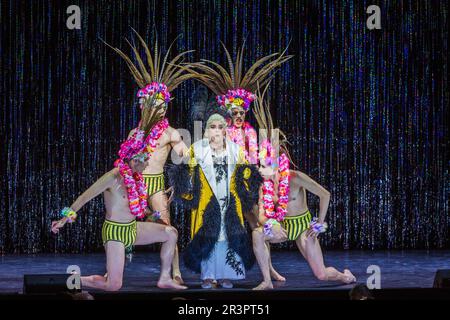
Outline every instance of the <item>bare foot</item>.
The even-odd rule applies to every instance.
[[[344,273],[346,277],[345,278],[344,283],[348,284],[356,282],[356,277],[349,271],[351,270],[346,269],[345,268],[343,273]]]
[[[172,279],[162,280],[160,279],[157,284],[157,287],[164,289],[176,289],[183,290],[188,288],[185,286],[180,285],[173,280]]]
[[[285,282],[286,280],[286,278],[280,275],[275,269],[271,269],[270,271],[271,277],[273,280],[278,281]]]
[[[177,284],[182,285],[184,284],[184,282],[181,276],[181,274],[177,274],[173,276],[173,279]]]
[[[256,287],[251,290],[266,290],[273,289],[273,285],[272,282],[263,282],[265,281],[262,282]]]

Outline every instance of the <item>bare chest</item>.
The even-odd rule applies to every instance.
[[[106,202],[111,206],[128,206],[128,195],[126,189],[126,188],[120,178],[118,181],[104,193],[105,202]]]

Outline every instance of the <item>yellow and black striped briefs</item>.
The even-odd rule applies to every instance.
[[[308,210],[302,214],[295,216],[285,216],[283,222],[283,226],[286,231],[287,231],[289,240],[296,240],[301,234],[303,232],[309,228],[310,223],[312,219],[311,213]]]
[[[143,174],[144,181],[147,186],[147,195],[150,196],[160,191],[164,191],[165,189],[164,173],[159,173],[161,174]]]
[[[102,240],[104,245],[109,241],[116,241],[124,243],[125,248],[130,247],[135,243],[137,234],[137,224],[136,219],[128,223],[122,223],[111,221],[106,219],[103,224],[102,231]]]

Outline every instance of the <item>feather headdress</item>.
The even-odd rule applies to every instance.
[[[183,82],[199,75],[191,67],[191,63],[184,63],[184,56],[195,50],[189,50],[181,52],[169,61],[169,55],[173,45],[178,37],[172,42],[163,58],[156,38],[153,54],[148,46],[141,36],[133,28],[133,30],[145,52],[145,60],[140,54],[137,46],[132,45],[127,39],[126,41],[130,46],[134,54],[136,63],[120,49],[113,47],[105,42],[105,44],[110,47],[124,59],[135,81],[140,88],[137,95],[147,106],[151,102],[157,104],[159,100],[167,104],[171,99],[171,92]],[[149,99],[151,97],[154,99]]]
[[[293,162],[288,150],[288,146],[289,142],[284,132],[278,128],[275,128],[273,122],[270,110],[270,104],[265,97],[270,83],[267,84],[261,93],[259,86],[258,87],[255,95],[255,99],[253,111],[254,115],[260,130],[260,137],[261,139],[259,157],[261,163],[272,164],[277,163],[278,149],[281,153],[285,153],[292,164]]]
[[[281,52],[268,55],[258,60],[244,73],[243,64],[245,42],[238,52],[235,62],[234,63],[229,52],[223,43],[221,42],[226,54],[228,65],[228,70],[224,67],[214,61],[203,59],[199,62],[186,65],[188,73],[197,73],[192,75],[213,91],[216,95],[216,99],[219,105],[229,110],[235,107],[241,107],[247,112],[251,103],[255,98],[254,92],[256,91],[258,82],[262,86],[269,82],[273,76],[273,71],[285,62],[292,58],[292,55],[285,55],[287,48]]]

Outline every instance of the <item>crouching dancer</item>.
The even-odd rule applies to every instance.
[[[99,179],[80,196],[76,200],[69,208],[65,208],[61,211],[62,219],[52,222],[52,232],[57,233],[67,222],[71,223],[75,221],[78,211],[88,202],[103,192],[106,211],[106,217],[102,229],[102,238],[106,253],[107,272],[105,276],[98,275],[82,276],[81,281],[83,286],[110,291],[118,291],[122,286],[125,258],[125,248],[134,245],[146,245],[158,242],[162,243],[160,255],[161,261],[160,277],[156,285],[160,288],[185,289],[187,288],[174,282],[170,275],[170,271],[178,236],[176,229],[170,226],[155,223],[143,222],[137,222],[135,218],[144,218],[147,205],[147,198],[146,187],[141,173],[145,169],[150,156],[147,147],[152,146],[164,130],[165,121],[156,121],[146,121],[145,129],[142,124],[121,146],[119,153],[119,158],[114,164],[115,168],[105,174]],[[152,112],[147,109],[143,111],[143,119],[155,118],[144,116],[144,112]],[[156,124],[153,127],[150,123]]]

